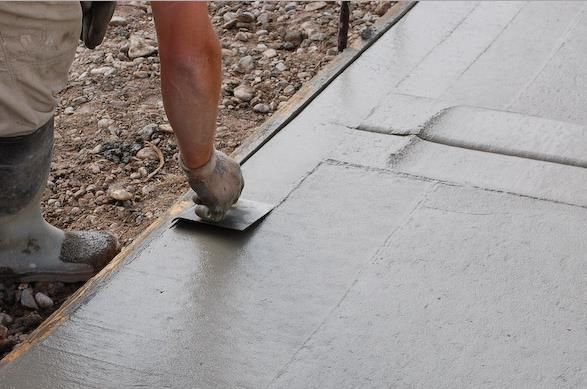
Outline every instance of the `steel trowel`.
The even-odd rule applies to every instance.
[[[204,224],[227,229],[239,231],[243,231],[262,220],[268,213],[272,211],[275,205],[249,200],[243,199],[239,199],[237,203],[228,210],[223,220],[216,222],[209,221],[201,218],[195,213],[195,205],[189,208],[173,220],[176,223],[193,223]]]

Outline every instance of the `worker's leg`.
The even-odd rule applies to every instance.
[[[55,95],[66,83],[68,70],[75,54],[81,27],[81,8],[79,2],[61,3],[0,3],[0,282],[7,277],[23,281],[56,280],[70,282],[84,280],[102,268],[118,251],[118,243],[111,234],[82,232],[72,233],[64,232],[46,223],[40,212],[40,200],[49,173],[53,140],[53,114],[55,106]]]
[[[16,137],[0,138],[0,278],[11,278],[23,281],[54,280],[69,282],[84,280],[90,277],[107,264],[118,251],[118,243],[114,237],[104,232],[64,232],[48,224],[41,215],[40,200],[49,172],[53,139],[53,121],[47,123],[32,134]]]

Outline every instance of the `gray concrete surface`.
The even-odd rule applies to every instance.
[[[412,10],[335,81],[294,120],[245,164],[245,198],[281,204],[263,222],[250,232],[231,233],[207,227],[166,229],[146,242],[101,288],[43,341],[0,369],[0,388],[88,387],[259,388],[459,388],[476,387],[581,388],[587,386],[587,176],[584,164],[585,126],[583,63],[587,53],[583,38],[584,3],[424,3]]]

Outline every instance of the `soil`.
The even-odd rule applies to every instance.
[[[118,236],[123,246],[127,245],[189,188],[176,162],[176,143],[164,111],[159,88],[159,62],[156,37],[149,5],[141,2],[119,3],[104,43],[93,51],[80,46],[70,72],[70,82],[61,95],[55,118],[56,129],[54,157],[48,184],[42,200],[43,214],[51,224],[66,230],[109,230]],[[289,100],[294,93],[336,55],[336,39],[340,4],[333,2],[210,2],[209,7],[211,18],[222,45],[224,75],[219,117],[217,123],[216,148],[231,153],[264,121]],[[82,284],[33,283],[17,285],[0,285],[0,358],[26,337]],[[371,25],[390,8],[391,2],[363,2],[351,4],[350,43],[358,39],[369,38]],[[21,296],[27,288],[33,296],[39,291],[54,301],[50,308],[24,308]],[[131,200],[119,201],[111,196],[113,188],[128,192]],[[233,90],[240,85],[246,85],[252,97],[236,97]],[[147,54],[134,58],[137,41]]]

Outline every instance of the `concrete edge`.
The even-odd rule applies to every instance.
[[[232,153],[232,157],[238,160],[242,165],[264,145],[292,121],[323,91],[356,60],[416,5],[418,1],[399,1],[392,6],[385,15],[378,20],[375,24],[376,33],[372,39],[350,47],[327,65],[292,97],[286,106],[274,113],[271,117],[258,127],[252,135]],[[21,343],[0,361],[0,371],[9,364],[22,356],[30,349],[44,340],[64,322],[68,319],[73,312],[95,294],[100,286],[118,272],[122,265],[132,258],[131,254],[137,252],[148,243],[160,235],[171,226],[173,219],[192,205],[190,192],[180,196],[176,202],[162,215],[142,232],[130,245],[125,248],[103,269],[89,280],[63,303],[61,307],[45,320],[37,329],[32,332],[27,340]]]
[[[131,254],[139,251],[141,247],[145,247],[145,244],[153,240],[171,225],[173,218],[179,215],[188,207],[192,204],[190,200],[181,199],[176,202],[161,216],[144,230],[130,245],[126,247],[105,267],[101,271],[91,278],[80,288],[65,301],[60,308],[51,315],[34,331],[31,334],[27,340],[21,343],[0,361],[0,369],[12,361],[17,359],[21,356],[33,346],[42,341],[47,337],[62,323],[69,318],[70,314],[95,294],[99,286],[117,273],[123,263],[132,258]]]
[[[416,5],[416,1],[401,1],[394,4],[384,16],[375,23],[376,34],[371,40],[354,45],[345,50],[326,66],[291,98],[285,107],[277,111],[267,120],[256,129],[254,133],[245,140],[232,154],[242,165],[265,144],[276,135],[292,121],[325,89],[356,60]]]

